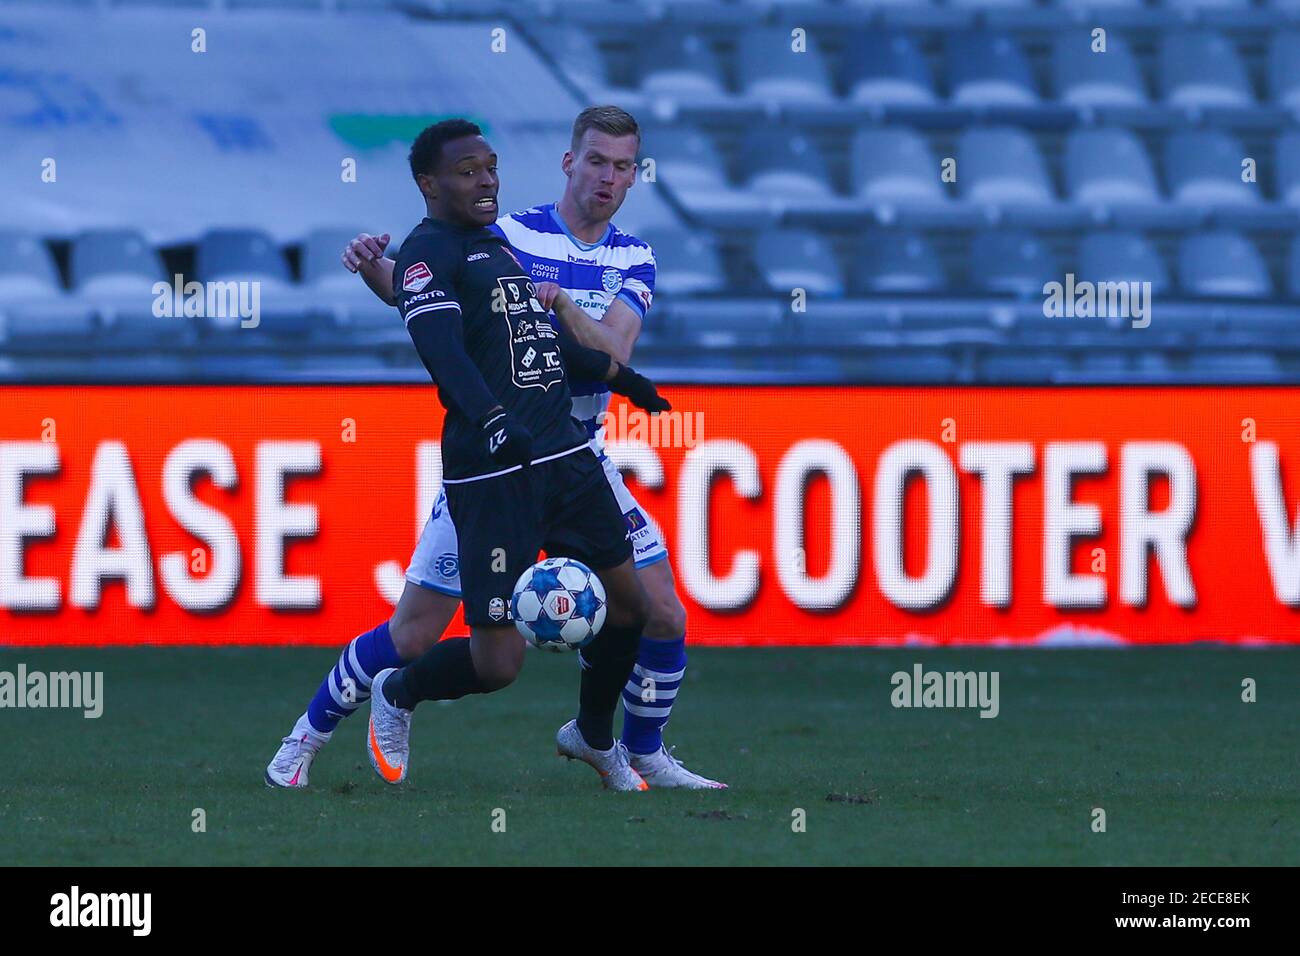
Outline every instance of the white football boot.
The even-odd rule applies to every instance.
[[[282,744],[265,771],[266,786],[290,788],[306,788],[309,784],[309,774],[312,761],[329,738],[315,731],[301,718],[290,735],[282,739]]]
[[[560,728],[556,736],[557,754],[570,760],[577,759],[593,767],[600,774],[604,788],[619,791],[639,791],[649,789],[648,785],[631,766],[626,748],[618,740],[610,750],[602,751],[589,746],[578,729],[576,720],[571,720]]]
[[[372,766],[381,779],[390,784],[400,784],[406,779],[408,770],[410,725],[413,712],[396,707],[388,702],[382,692],[382,685],[387,678],[396,672],[396,668],[386,668],[374,677],[371,689],[371,711],[367,739],[367,752]]]
[[[631,754],[630,759],[631,766],[644,780],[650,788],[727,789],[727,784],[712,780],[685,768],[681,761],[673,757],[669,749],[661,745],[660,750],[652,754],[644,755]]]

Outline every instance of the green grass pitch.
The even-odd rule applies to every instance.
[[[307,792],[271,791],[262,782],[263,767],[336,654],[327,649],[0,649],[0,669],[104,671],[104,714],[93,721],[74,711],[0,709],[0,865],[19,864],[523,864],[969,864],[1300,864],[1300,650],[1246,650],[1195,646],[1134,650],[696,649],[667,737],[688,764],[731,783],[729,792],[604,793],[590,768],[555,757],[553,733],[575,708],[577,673],[573,657],[532,653],[517,685],[495,695],[420,707],[413,724],[411,781],[397,789],[375,778],[362,750],[367,708],[346,722],[315,763]],[[933,670],[998,670],[1001,714],[982,720],[974,710],[894,709],[889,676],[918,662]],[[1242,680],[1256,680],[1258,701],[1242,702]],[[1095,807],[1106,810],[1106,832],[1092,832]],[[196,807],[206,814],[206,832],[192,829]],[[797,808],[805,813],[805,832],[793,832]]]

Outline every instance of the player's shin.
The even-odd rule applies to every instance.
[[[607,622],[592,643],[579,652],[581,667],[580,702],[577,725],[587,745],[598,750],[607,750],[614,745],[613,720],[620,694],[629,681],[631,671],[637,660],[640,627],[619,626]]]
[[[309,705],[305,717],[311,729],[319,736],[328,738],[341,720],[351,714],[370,697],[370,688],[375,675],[386,668],[401,667],[404,662],[394,645],[389,628],[390,623],[386,621],[377,627],[353,639],[343,650],[337,663],[325,677]]]
[[[640,637],[636,662],[622,693],[624,706],[623,743],[633,755],[645,755],[657,753],[663,745],[662,730],[668,721],[683,678],[687,660],[684,635],[668,640],[657,640],[644,636]]]
[[[478,676],[472,656],[470,638],[454,638],[440,641],[414,661],[404,667],[383,684],[385,700],[399,708],[411,711],[421,700],[453,700],[470,694],[485,693],[492,689]]]

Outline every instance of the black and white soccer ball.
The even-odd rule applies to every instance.
[[[524,572],[516,582],[512,598],[512,615],[519,632],[536,647],[552,650],[576,649],[587,645],[599,632],[606,617],[606,592],[598,576],[582,563],[572,558],[552,557],[538,562]]]

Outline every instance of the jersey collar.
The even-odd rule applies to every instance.
[[[560,227],[564,234],[580,251],[589,252],[605,244],[609,239],[613,229],[612,223],[608,223],[605,231],[600,239],[593,243],[585,242],[574,235],[558,213],[558,203],[551,203],[548,208],[548,212],[555,223]]]

